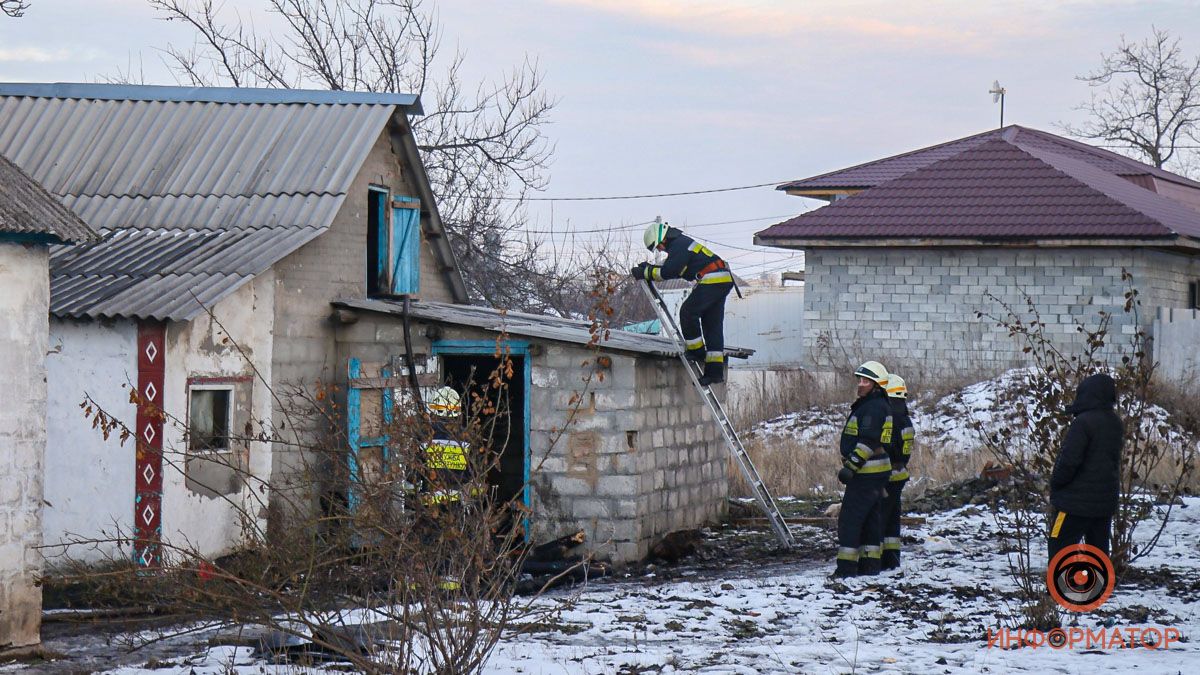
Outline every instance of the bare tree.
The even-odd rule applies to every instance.
[[[423,10],[421,0],[262,0],[262,9],[282,20],[283,32],[276,34],[260,29],[236,12],[232,18],[213,0],[147,0],[169,21],[178,21],[192,28],[197,38],[189,48],[165,47],[166,58],[181,80],[199,86],[271,87],[414,93],[420,95],[427,113],[413,122],[413,131],[471,295],[492,305],[526,309],[537,305],[538,275],[548,275],[535,242],[516,236],[526,217],[522,199],[527,191],[544,187],[553,147],[543,132],[555,103],[546,93],[539,64],[526,60],[497,83],[469,86],[462,77],[463,53],[442,60],[440,30],[435,14]]]
[[[1093,72],[1076,78],[1094,88],[1090,101],[1076,108],[1088,113],[1091,119],[1080,126],[1062,125],[1068,133],[1082,138],[1101,140],[1128,147],[1136,157],[1161,168],[1172,160],[1187,167],[1187,159],[1177,154],[1188,141],[1194,141],[1200,128],[1200,57],[1191,60],[1182,53],[1178,38],[1173,38],[1169,31],[1153,28],[1152,36],[1133,44],[1123,38],[1116,52],[1102,55],[1101,66]]]
[[[23,16],[24,12],[29,8],[29,3],[22,0],[0,0],[0,11],[9,16],[15,18]]]

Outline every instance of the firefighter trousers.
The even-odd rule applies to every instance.
[[[1073,515],[1063,511],[1056,511],[1051,522],[1051,528],[1048,539],[1048,561],[1053,559],[1055,555],[1065,547],[1079,543],[1081,539],[1087,544],[1094,546],[1106,554],[1109,553],[1110,536],[1112,517],[1090,517]]]
[[[723,327],[726,299],[733,287],[733,282],[707,283],[697,283],[679,308],[680,329],[688,350],[696,360],[702,360],[705,364],[705,375],[711,375],[718,371],[723,373],[724,361],[724,348]]]
[[[880,517],[880,505],[888,474],[874,475],[856,474],[846,486],[841,505],[838,522],[838,546],[836,574],[840,576],[853,576],[857,574],[876,574],[880,571],[881,557],[882,523]]]
[[[907,480],[890,481],[886,484],[885,493],[881,505],[881,518],[883,533],[882,545],[881,566],[883,570],[899,568],[900,564],[901,542],[900,536],[901,530],[901,493]]]

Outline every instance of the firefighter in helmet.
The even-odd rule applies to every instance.
[[[861,574],[878,574],[880,570],[882,531],[879,509],[881,498],[892,467],[885,447],[891,442],[892,422],[885,389],[889,375],[881,363],[868,361],[855,370],[857,399],[853,404],[840,438],[840,453],[843,464],[837,478],[846,486],[839,513],[837,562],[834,576],[845,577]]]
[[[681,305],[679,312],[680,330],[685,341],[687,358],[703,365],[703,375],[700,379],[701,385],[706,386],[724,381],[725,362],[723,328],[725,302],[729,292],[735,287],[733,277],[726,262],[705,246],[665,223],[655,222],[644,231],[644,244],[649,251],[667,251],[667,257],[661,266],[642,262],[631,270],[632,277],[639,280],[656,281],[679,278],[695,282],[695,286]]]
[[[907,388],[904,379],[895,373],[889,373],[886,387],[893,425],[892,442],[886,446],[892,468],[881,508],[883,532],[881,567],[885,570],[898,568],[900,564],[901,538],[901,493],[909,477],[907,466],[912,454],[915,432],[907,407]]]
[[[431,440],[422,448],[423,464],[419,481],[420,517],[418,527],[425,541],[432,544],[444,539],[465,515],[466,503],[464,496],[469,478],[469,446],[461,441],[463,430],[461,397],[453,387],[443,386],[435,391],[427,402],[432,430]],[[461,578],[452,571],[450,560],[439,561],[440,571],[439,588],[445,591],[457,591],[461,586]]]

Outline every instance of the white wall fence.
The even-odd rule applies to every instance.
[[[1153,325],[1153,357],[1158,366],[1157,374],[1160,380],[1194,387],[1195,378],[1200,375],[1200,309],[1177,309],[1160,307]]]

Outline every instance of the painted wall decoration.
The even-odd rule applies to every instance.
[[[162,506],[163,475],[162,468],[165,353],[165,324],[157,322],[142,321],[138,326],[138,390],[136,424],[137,434],[137,448],[135,464],[136,482],[134,511],[135,537],[133,555],[135,564],[142,567],[156,567],[161,562]]]

